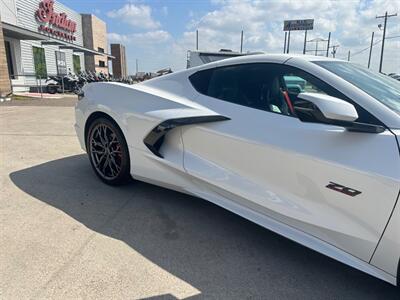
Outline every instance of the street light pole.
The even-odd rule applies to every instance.
[[[331,36],[331,32],[329,32],[327,44],[326,57],[330,56],[329,55],[330,42]]]
[[[199,43],[199,39],[198,30],[196,30],[196,50],[198,50]]]
[[[240,49],[240,53],[242,53],[243,47],[243,29],[241,32],[241,40]]]
[[[286,47],[287,37],[287,33],[285,30],[285,35],[284,46],[283,53],[286,53]]]
[[[372,53],[373,44],[374,36],[374,32],[372,32],[371,41],[370,49],[369,53],[368,64],[368,68],[370,68],[371,57]]]
[[[305,30],[304,43],[303,50],[303,54],[306,54],[306,50],[307,36],[307,30]]]
[[[384,16],[376,16],[376,19],[383,18],[384,18],[383,39],[382,37],[381,57],[380,60],[379,72],[381,73],[382,71],[383,59],[384,47],[385,43],[386,31],[387,20],[390,16],[391,17],[397,16],[397,13],[395,14],[388,15],[388,12],[386,11]]]
[[[287,52],[285,52],[289,54],[290,42],[290,36],[291,32],[289,29],[288,35],[287,48]]]

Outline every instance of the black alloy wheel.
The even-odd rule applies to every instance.
[[[119,185],[128,182],[130,178],[130,161],[128,148],[124,137],[121,131],[115,123],[105,118],[101,118],[94,120],[90,126],[87,137],[87,150],[91,164],[95,172],[102,181],[111,185]]]

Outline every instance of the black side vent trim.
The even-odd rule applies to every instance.
[[[213,116],[200,116],[179,118],[171,119],[164,121],[155,127],[144,139],[144,143],[152,153],[161,158],[163,158],[159,151],[164,141],[165,134],[176,127],[194,124],[213,122],[221,121],[230,120],[230,118],[224,116],[218,115]]]

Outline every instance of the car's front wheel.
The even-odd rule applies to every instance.
[[[130,161],[128,147],[122,132],[115,123],[105,118],[98,118],[91,123],[87,135],[86,147],[92,167],[99,178],[108,185],[120,185],[128,182],[130,178]]]

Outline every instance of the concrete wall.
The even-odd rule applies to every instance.
[[[87,14],[82,14],[83,34],[84,47],[92,49],[99,51],[99,47],[103,49],[106,54],[108,51],[108,47],[107,32],[106,23],[93,15]],[[108,72],[108,61],[106,56],[94,55],[85,55],[85,66],[86,70],[98,72]],[[100,61],[104,62],[105,67],[100,67]]]
[[[124,46],[120,44],[111,44],[111,55],[115,57],[116,58],[112,60],[112,65],[113,73],[114,77],[119,78],[128,76],[127,72],[126,55]]]
[[[90,49],[93,49],[93,43],[92,20],[91,15],[87,14],[82,14],[81,17],[82,17],[83,35],[83,46]],[[85,54],[85,70],[94,72],[95,70],[95,63],[94,56]]]

